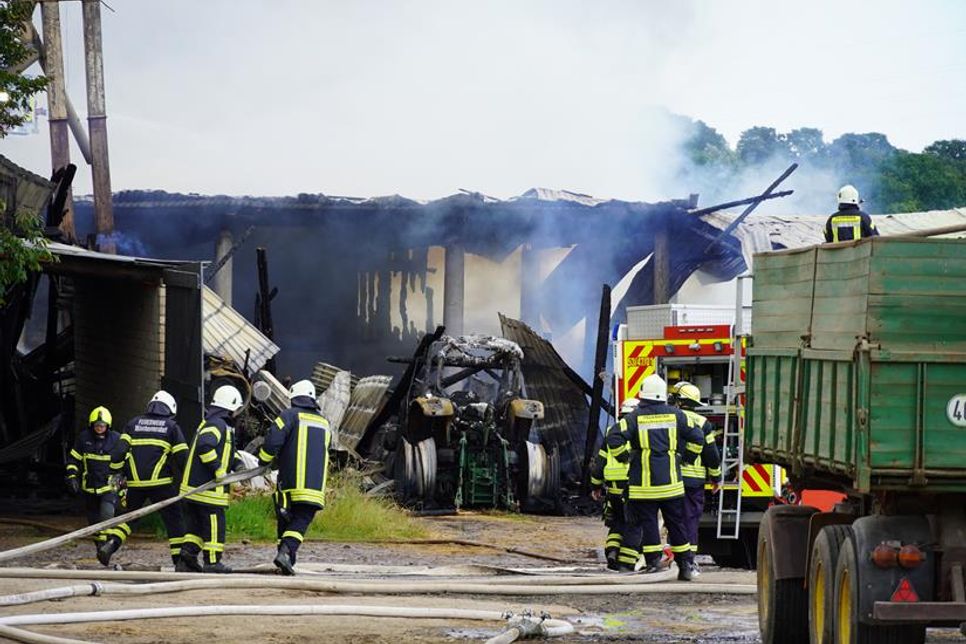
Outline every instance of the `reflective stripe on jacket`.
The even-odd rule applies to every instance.
[[[691,425],[700,429],[705,437],[702,452],[693,464],[683,464],[681,469],[686,487],[702,487],[708,477],[720,477],[721,473],[720,466],[721,461],[720,454],[715,441],[714,426],[703,416],[693,411],[685,409],[683,411]]]
[[[629,463],[627,495],[630,500],[660,500],[684,496],[684,486],[681,474],[681,462],[692,463],[700,454],[703,448],[704,438],[699,428],[692,427],[682,411],[667,404],[643,401],[636,411],[626,415],[626,430],[609,434],[607,442],[617,458],[623,458],[623,453],[629,451]]]
[[[626,423],[622,418],[618,423],[609,427],[605,434],[604,443],[595,458],[591,470],[591,476],[590,480],[592,484],[598,486],[606,484],[606,491],[611,494],[622,494],[627,485],[629,464],[627,460],[619,460],[613,449],[607,444],[607,435],[613,432],[619,433],[626,430]]]
[[[79,477],[81,489],[85,492],[93,494],[101,494],[111,491],[112,487],[108,481],[111,471],[112,454],[118,447],[120,436],[116,431],[108,430],[102,438],[97,437],[91,429],[84,429],[79,433],[74,445],[68,454],[66,470],[68,478]]]
[[[328,421],[319,414],[315,401],[308,396],[299,396],[292,400],[293,406],[280,414],[268,432],[258,455],[260,464],[265,465],[276,461],[278,466],[277,488],[288,501],[324,507],[328,462],[328,450],[332,439]]]
[[[173,460],[179,474],[184,471],[187,459],[188,448],[181,430],[172,416],[148,413],[134,418],[128,423],[121,437],[121,443],[111,467],[117,469],[124,468],[128,487],[154,487],[173,483],[174,475],[169,458]]]
[[[220,408],[211,408],[195,435],[187,459],[187,464],[180,487],[181,494],[225,475],[234,468],[236,459],[234,429],[230,424],[230,412]],[[210,505],[225,506],[229,505],[229,491],[227,486],[220,485],[209,491],[188,495],[187,500]]]
[[[825,241],[831,243],[861,239],[875,236],[879,234],[871,217],[856,206],[845,205],[841,207],[839,211],[833,214],[828,218],[825,229]]]

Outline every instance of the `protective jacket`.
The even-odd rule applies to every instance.
[[[181,494],[224,475],[236,467],[237,456],[235,446],[234,428],[231,424],[231,413],[227,410],[213,406],[196,432],[187,459],[187,464],[180,486]],[[190,495],[187,500],[210,505],[225,506],[229,505],[229,491],[227,485],[220,485],[211,490]]]
[[[184,472],[187,459],[188,448],[181,430],[167,406],[160,402],[152,402],[149,406],[146,414],[133,418],[126,426],[120,438],[119,450],[114,456],[113,468],[117,469],[124,468],[128,487],[156,487],[172,483],[174,479],[175,473],[179,475]]]
[[[629,464],[628,459],[620,460],[614,450],[607,442],[607,436],[613,432],[619,433],[626,430],[626,421],[622,418],[618,423],[609,427],[606,433],[604,442],[594,460],[591,470],[591,484],[598,486],[605,485],[607,493],[619,495],[623,494],[627,484]]]
[[[665,403],[642,401],[637,410],[625,416],[625,430],[608,434],[607,443],[618,459],[629,458],[627,499],[632,500],[658,500],[676,498],[684,495],[684,486],[681,473],[681,462],[692,463],[703,451],[704,437],[700,429],[691,425],[682,411]]]
[[[871,217],[856,205],[850,204],[841,204],[839,210],[828,218],[825,229],[825,242],[836,242],[860,239],[879,235]]]
[[[111,473],[111,466],[112,454],[117,448],[120,438],[118,432],[109,429],[100,437],[89,428],[81,431],[68,455],[66,470],[68,478],[80,477],[80,486],[83,491],[92,494],[101,494],[111,491],[112,487],[108,480]]]
[[[703,416],[693,411],[684,409],[683,411],[691,425],[699,428],[704,436],[703,448],[701,454],[693,464],[682,464],[681,469],[685,487],[702,487],[709,476],[717,478],[721,476],[720,464],[721,458],[715,439],[713,424]]]
[[[308,504],[323,508],[328,465],[328,453],[331,437],[328,421],[320,415],[316,401],[309,396],[296,396],[292,401],[292,407],[283,411],[275,420],[267,435],[258,456],[261,465],[277,462],[278,468],[277,488],[287,502]]]

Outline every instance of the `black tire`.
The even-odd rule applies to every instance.
[[[808,640],[808,600],[803,578],[775,579],[775,557],[805,556],[805,553],[776,553],[770,539],[774,517],[779,514],[786,515],[800,515],[804,522],[816,509],[805,506],[783,506],[770,507],[760,524],[757,548],[757,574],[759,627],[763,644],[806,644]]]
[[[851,537],[852,530],[851,525],[828,525],[821,530],[812,547],[808,577],[809,623],[809,638],[811,644],[831,644],[834,640],[835,626],[834,595],[835,591],[836,567],[843,542]]]
[[[858,594],[859,582],[859,570],[854,539],[850,537],[842,543],[836,568],[835,581],[835,624],[834,640],[835,644],[922,644],[925,640],[925,626],[915,625],[886,626],[865,624],[859,620]]]

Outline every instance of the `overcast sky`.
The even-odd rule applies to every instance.
[[[108,121],[114,190],[141,188],[184,192],[277,195],[302,192],[368,196],[396,193],[419,198],[440,197],[465,187],[505,198],[535,186],[569,189],[608,198],[653,199],[682,196],[687,188],[669,181],[677,134],[667,128],[661,109],[702,119],[734,143],[742,130],[755,125],[821,128],[828,141],[844,132],[882,131],[898,147],[917,151],[934,140],[966,136],[966,2],[896,0],[780,2],[508,0],[503,1],[247,0],[109,0],[103,12]],[[86,114],[80,3],[62,2],[70,94],[82,115]],[[0,153],[45,175],[50,166],[46,125],[38,135],[0,139]],[[89,190],[89,170],[81,167],[77,183],[80,193]]]

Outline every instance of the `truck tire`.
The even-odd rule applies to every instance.
[[[776,579],[775,566],[778,557],[796,556],[796,554],[776,552],[770,538],[774,516],[778,514],[801,515],[805,521],[816,509],[805,506],[782,505],[770,508],[762,520],[759,528],[757,550],[757,575],[759,627],[763,644],[806,644],[808,640],[808,600],[803,578]]]
[[[842,544],[851,537],[852,529],[850,525],[828,525],[822,529],[816,539],[812,548],[808,578],[809,614],[809,635],[811,644],[832,644],[834,640],[835,627],[834,610],[835,572]]]
[[[835,635],[834,640],[835,644],[922,644],[925,640],[925,627],[918,625],[883,626],[863,623],[859,618],[858,590],[860,585],[858,561],[854,542],[851,536],[842,543],[836,568],[835,581],[835,617],[834,621]]]

